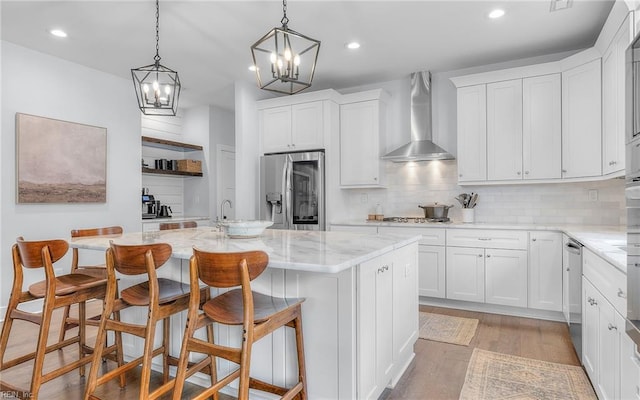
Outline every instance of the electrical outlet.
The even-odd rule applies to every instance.
[[[361,203],[367,203],[368,201],[368,195],[366,193],[362,193],[364,194],[361,194]]]
[[[588,191],[588,197],[590,201],[597,201],[598,199],[598,190],[594,189],[592,189]]]

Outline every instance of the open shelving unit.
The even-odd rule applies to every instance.
[[[141,137],[143,147],[144,146],[158,148],[173,151],[184,152],[203,151],[203,146],[161,139],[145,136]],[[170,175],[179,176],[203,177],[203,172],[192,172],[172,170],[167,170],[144,167],[142,167],[142,173],[145,174]]]

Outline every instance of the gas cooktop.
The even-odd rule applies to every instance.
[[[411,223],[447,223],[452,221],[448,218],[432,218],[410,217],[384,217],[383,222]]]

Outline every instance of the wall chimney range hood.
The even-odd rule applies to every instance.
[[[447,160],[455,159],[452,155],[437,145],[432,140],[431,86],[430,72],[426,71],[411,73],[411,108],[410,112],[411,116],[411,141],[381,157],[382,159],[397,162]]]

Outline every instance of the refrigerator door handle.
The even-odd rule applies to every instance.
[[[289,159],[286,155],[282,173],[282,187],[283,203],[281,207],[281,211],[283,215],[283,224],[285,229],[288,229],[289,198],[288,189],[288,181]]]

